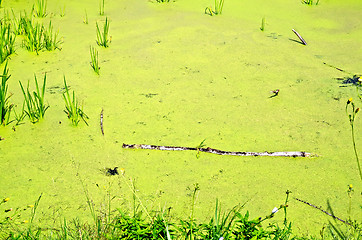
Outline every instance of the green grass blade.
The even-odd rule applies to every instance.
[[[0,124],[5,125],[6,125],[10,123],[9,120],[11,111],[13,107],[13,105],[9,103],[9,99],[11,95],[7,96],[7,92],[8,88],[7,82],[9,79],[11,75],[8,75],[8,70],[7,66],[8,62],[6,62],[3,70],[3,74],[1,76],[0,95]]]
[[[21,82],[19,81],[20,86],[23,93],[25,104],[26,102],[27,110],[24,110],[26,114],[27,114],[31,121],[33,120],[32,115],[32,109],[31,111],[32,107],[31,100],[30,100],[28,95],[28,91],[26,92]],[[29,86],[29,81],[28,84],[27,91]]]
[[[224,0],[220,0],[219,8],[220,12],[221,15],[222,13],[224,2]]]

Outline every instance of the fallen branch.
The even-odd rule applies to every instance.
[[[202,152],[211,153],[219,155],[245,156],[271,156],[294,157],[307,157],[311,156],[311,153],[297,151],[289,152],[238,152],[224,151],[208,147],[206,148],[197,148],[185,147],[163,146],[152,145],[138,144],[126,144],[124,143],[122,147],[124,148],[133,149],[145,149],[154,150],[177,151],[195,151]]]

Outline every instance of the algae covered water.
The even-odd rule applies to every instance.
[[[10,56],[8,90],[12,95],[9,101],[16,105],[15,110],[20,113],[24,98],[19,83],[34,88],[34,74],[40,79],[47,75],[45,101],[50,106],[42,120],[32,125],[26,117],[21,125],[10,124],[0,128],[0,135],[4,140],[0,141],[0,197],[10,197],[13,208],[31,205],[42,194],[35,219],[44,225],[63,218],[91,219],[84,191],[88,192],[97,209],[102,209],[107,197],[111,195],[113,208],[132,209],[132,193],[128,184],[131,179],[144,206],[152,211],[172,206],[173,215],[183,217],[190,215],[191,195],[194,185],[198,184],[200,190],[195,207],[195,217],[202,220],[213,214],[216,198],[222,205],[222,209],[230,209],[237,204],[248,202],[245,206],[253,218],[269,215],[271,210],[284,202],[286,190],[292,191],[291,196],[327,208],[327,200],[333,207],[334,213],[341,218],[361,219],[361,186],[351,141],[350,125],[345,110],[347,100],[351,97],[360,105],[354,86],[341,87],[337,79],[361,74],[362,51],[361,46],[362,32],[360,15],[362,4],[358,1],[322,1],[317,5],[309,6],[297,1],[246,1],[226,0],[222,15],[212,16],[205,14],[205,8],[214,5],[213,1],[180,0],[168,3],[135,0],[105,1],[103,15],[99,14],[100,6],[98,1],[47,1],[47,17],[34,19],[48,26],[50,20],[62,39],[61,50],[30,52],[22,47],[23,37],[17,36],[15,53]],[[205,138],[205,146],[228,151],[304,151],[313,153],[315,157],[303,158],[261,157],[234,157],[184,151],[168,151],[123,149],[122,144],[146,144],[191,147],[197,147]],[[292,199],[289,203],[288,217],[297,231],[303,234],[316,234],[330,218],[317,210]],[[89,116],[88,125],[81,121],[77,127],[72,126],[65,111],[63,78],[83,105],[83,111]],[[29,14],[35,1],[6,1],[2,2],[1,16],[19,16],[24,10]],[[96,24],[103,26],[107,17],[111,41],[107,49],[97,45]],[[100,75],[96,74],[90,65],[90,45],[99,52]],[[361,121],[358,115],[355,122],[357,150],[361,151]],[[111,176],[105,174],[105,168],[123,168],[125,175]],[[352,183],[355,190],[349,209],[348,187]],[[303,46],[291,29],[298,31],[308,44]],[[269,221],[282,222],[284,215],[277,215]],[[103,134],[100,127],[100,115],[103,108]],[[270,92],[277,89],[279,93],[274,98]],[[265,21],[264,31],[260,30],[263,17]]]

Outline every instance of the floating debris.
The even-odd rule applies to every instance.
[[[345,84],[340,86],[341,87],[347,87],[347,85],[362,86],[362,76],[358,75],[354,75],[353,77],[335,78],[340,81],[341,81],[341,84]]]
[[[104,136],[103,121],[103,110],[104,112],[103,107],[100,114],[100,127],[102,135]]]
[[[115,169],[110,168],[106,168],[106,175],[108,176],[119,175],[119,173],[117,169],[119,168],[117,167],[113,168]]]
[[[274,90],[269,92],[273,94],[273,95],[268,98],[272,98],[278,96],[280,90],[278,89]]]

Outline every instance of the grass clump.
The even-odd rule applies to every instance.
[[[304,0],[300,1],[304,4],[309,5],[318,5],[319,4],[319,0],[316,1],[312,0]]]
[[[62,41],[58,39],[58,32],[53,33],[53,27],[51,21],[49,21],[48,28],[38,22],[33,22],[32,18],[28,18],[25,14],[25,16],[20,16],[20,19],[18,23],[18,32],[24,34],[24,39],[21,45],[31,52],[36,52],[37,54],[44,49],[48,51],[52,51],[56,49],[61,50],[60,45]]]
[[[12,96],[7,94],[8,86],[7,82],[9,79],[11,75],[8,74],[8,70],[7,66],[8,62],[7,61],[4,67],[3,72],[1,76],[0,95],[0,124],[3,125],[8,125],[11,121],[10,122],[10,117],[11,109],[12,111],[14,105],[9,103],[9,98]]]
[[[212,6],[208,7],[206,7],[205,12],[205,14],[207,14],[211,16],[216,15],[221,15],[222,13],[223,8],[224,4],[224,0],[215,0],[215,5],[213,10]]]
[[[46,10],[47,6],[47,1],[45,0],[37,0],[35,5],[33,5],[33,11],[35,15],[36,16],[40,18],[43,18],[47,16]]]
[[[83,112],[83,106],[79,106],[79,104],[75,97],[75,93],[73,90],[72,98],[70,97],[69,90],[68,85],[67,87],[65,76],[64,77],[65,92],[63,94],[63,98],[65,102],[65,108],[67,108],[63,111],[66,113],[68,117],[71,121],[74,126],[77,126],[80,121],[81,120],[83,120],[88,126],[86,119],[89,119],[87,115]]]
[[[103,31],[100,31],[100,29],[98,23],[96,23],[96,29],[97,37],[97,41],[96,41],[99,46],[102,46],[106,48],[109,47],[110,40],[108,36],[109,32],[109,22],[107,16],[103,27]]]
[[[14,43],[15,45],[15,35],[11,28],[11,25],[12,24],[1,21],[0,24],[0,64],[4,62],[11,54],[15,52]]]
[[[43,47],[42,38],[43,40],[43,30],[44,30],[43,26],[38,23],[33,24],[30,19],[29,21],[25,21],[23,26],[24,28],[25,37],[23,41],[23,47],[24,47],[29,51],[38,53]]]
[[[27,22],[30,21],[30,23],[32,22],[32,18],[33,10],[32,11],[30,14],[30,19],[27,15],[26,11],[22,12],[19,13],[19,17],[17,18],[15,14],[13,8],[12,11],[12,20],[13,30],[14,34],[19,35],[24,35]]]
[[[21,82],[19,81],[25,100],[26,108],[24,111],[29,118],[32,123],[36,123],[37,122],[44,117],[46,110],[50,107],[46,105],[45,104],[44,97],[45,93],[46,79],[46,73],[44,76],[43,85],[40,90],[39,85],[36,76],[34,74],[36,89],[32,94],[29,90],[29,80],[27,87],[26,92]],[[21,117],[19,117],[19,120],[21,120]]]
[[[90,52],[91,60],[90,64],[93,69],[95,73],[99,75],[99,72],[100,68],[98,62],[98,52],[94,47],[90,46]]]
[[[44,48],[48,51],[52,51],[56,49],[57,49],[61,50],[60,46],[61,40],[59,40],[57,39],[58,35],[58,31],[53,34],[53,28],[50,20],[48,28],[42,27],[44,28],[43,44]]]

